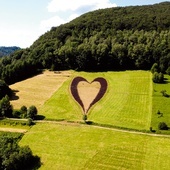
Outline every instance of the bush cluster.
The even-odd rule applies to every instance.
[[[28,118],[35,119],[36,116],[38,111],[37,112],[37,108],[34,105],[30,106],[27,110],[27,107],[26,106],[22,106],[19,110],[14,110],[11,104],[10,103],[9,97],[6,94],[6,96],[1,99],[3,100],[0,100],[0,117],[16,118]]]
[[[161,70],[158,64],[156,63],[155,62],[151,68],[151,71],[153,75],[152,79],[154,83],[164,83],[164,74],[161,72],[159,71]]]
[[[163,73],[159,72],[161,73],[155,72],[153,75],[153,82],[156,83],[163,83],[164,81],[164,77]]]
[[[28,118],[35,119],[36,116],[38,111],[37,112],[37,108],[33,105],[31,106],[27,109],[27,107],[26,106],[22,106],[19,110],[13,110],[13,113],[12,114],[14,118]]]

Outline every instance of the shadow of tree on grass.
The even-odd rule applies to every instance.
[[[10,100],[18,100],[19,98],[19,96],[15,95],[20,91],[18,90],[12,90],[11,97],[10,95]]]

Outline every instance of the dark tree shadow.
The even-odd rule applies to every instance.
[[[163,90],[159,93],[162,93],[163,97],[169,98],[170,96],[170,95],[166,93],[166,90]]]
[[[163,113],[158,110],[158,113],[157,111],[158,118],[163,117]]]
[[[45,118],[45,116],[41,115],[36,115],[36,116],[34,120],[44,120]]]
[[[11,97],[10,95],[10,100],[18,100],[19,98],[19,96],[15,95],[20,91],[18,90],[12,90]]]
[[[170,96],[169,94],[167,94],[163,96],[169,98]]]
[[[170,82],[170,80],[166,78],[164,78],[164,80],[162,84],[169,84]]]
[[[31,164],[27,166],[29,167],[24,170],[37,170],[41,167],[42,163],[39,156],[34,156],[31,161]]]
[[[93,123],[93,121],[86,121],[85,123],[89,125],[92,125]]]

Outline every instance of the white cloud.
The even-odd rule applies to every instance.
[[[54,26],[58,26],[62,24],[66,23],[74,19],[82,14],[93,10],[105,8],[115,7],[118,6],[114,3],[111,3],[110,0],[89,0],[91,1],[83,0],[51,0],[47,7],[49,13],[54,13],[54,16],[48,19],[41,21],[40,28],[41,26],[41,30],[45,32],[45,31],[50,30],[50,28]]]
[[[72,11],[76,11],[82,8],[83,10],[83,7],[90,7],[88,8],[94,10],[96,9],[103,8],[114,7],[118,6],[114,3],[111,3],[110,0],[89,0],[91,1],[83,0],[70,0],[72,1],[64,0],[53,0],[48,4],[48,8],[47,6],[49,12],[57,12],[70,10]]]
[[[13,29],[13,31],[9,30],[8,29],[4,30],[0,29],[0,38],[1,36],[0,42],[0,46],[18,46],[22,48],[25,48],[30,46],[35,40],[36,39],[40,36],[35,30],[35,32],[33,31],[22,29],[17,29],[19,30]]]
[[[54,26],[58,26],[65,23],[67,21],[63,19],[58,16],[55,16],[51,18],[46,20],[41,21],[41,26],[40,26],[42,30],[48,30],[52,27]]]
[[[71,14],[68,18],[68,21],[66,22],[68,22],[78,17],[79,15],[75,13]]]
[[[44,32],[51,29],[51,27],[55,26],[59,26],[60,25],[68,22],[74,19],[80,15],[77,14],[72,14],[66,19],[64,19],[59,16],[55,16],[46,20],[41,21],[40,28],[42,32]]]

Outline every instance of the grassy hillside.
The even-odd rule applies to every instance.
[[[70,90],[70,84],[73,78],[77,76],[81,76],[85,78],[90,82],[97,77],[104,77],[108,83],[108,88],[106,93],[102,99],[91,108],[88,114],[88,120],[92,121],[99,124],[111,125],[126,128],[131,128],[139,130],[143,129],[148,130],[151,125],[155,130],[160,120],[166,121],[166,123],[169,123],[168,111],[169,111],[168,106],[169,98],[163,98],[159,91],[163,89],[167,90],[167,94],[169,91],[169,76],[166,76],[167,80],[166,84],[153,84],[152,81],[151,73],[146,71],[103,72],[94,73],[80,72],[73,72],[59,88],[56,87],[56,91],[54,93],[39,109],[39,114],[44,115],[46,119],[61,120],[67,120],[65,121],[47,121],[37,122],[24,136],[20,142],[20,145],[29,145],[34,154],[41,157],[42,165],[40,169],[55,169],[73,169],[82,170],[87,169],[91,170],[104,169],[144,170],[166,170],[169,168],[170,160],[170,137],[157,135],[152,133],[147,134],[145,133],[136,132],[90,125],[75,123],[82,120],[83,113],[81,108],[71,95]],[[155,113],[158,108],[162,111],[164,116],[159,119]],[[52,76],[56,78],[56,74]],[[40,90],[43,86],[39,86]],[[74,121],[71,123],[68,121]],[[62,75],[60,78],[63,79]],[[33,79],[38,77],[33,77]],[[168,107],[163,107],[165,105]]]
[[[10,87],[17,92],[11,102],[15,109],[18,109],[25,104],[28,108],[31,105],[35,105],[38,109],[40,115],[44,115],[46,119],[51,120],[82,121],[83,112],[82,109],[72,96],[70,92],[70,85],[73,78],[77,76],[82,76],[90,82],[97,77],[104,77],[108,83],[108,88],[106,93],[103,98],[90,109],[88,113],[88,120],[100,124],[105,125],[142,130],[148,130],[151,126],[154,130],[158,130],[158,124],[161,122],[165,122],[170,128],[169,115],[169,97],[163,97],[160,90],[166,90],[166,94],[170,94],[170,88],[169,86],[170,76],[166,75],[165,78],[168,80],[163,84],[158,84],[152,83],[151,73],[144,71],[135,71],[113,72],[103,72],[93,73],[68,71],[70,72],[53,73],[51,72],[46,72],[40,75],[12,85]],[[158,110],[163,114],[162,116],[157,114]],[[164,133],[169,133],[169,131],[164,131]]]
[[[152,90],[151,75],[149,72],[141,71],[128,71],[124,72],[106,72],[94,73],[78,72],[74,72],[73,76],[64,83],[62,87],[60,87],[58,91],[56,91],[50,99],[46,101],[44,105],[40,108],[40,114],[44,115],[47,119],[64,120],[81,121],[83,113],[81,107],[76,103],[71,94],[69,90],[72,78],[77,76],[82,76],[90,82],[97,77],[101,77],[105,78],[108,82],[108,89],[106,93],[102,99],[91,108],[88,114],[88,120],[99,123],[104,124],[108,124],[116,126],[137,129],[149,129],[151,120],[151,104]]]
[[[53,170],[59,169],[66,170],[70,169],[81,170],[87,169],[91,170],[95,170],[102,169],[100,170],[113,169],[117,170],[119,169],[144,170],[165,170],[169,169],[170,159],[170,138],[165,138],[155,137],[144,135],[132,134],[121,132],[117,132],[113,130],[107,129],[103,129],[89,126],[79,125],[60,125],[54,124],[44,123],[42,124],[38,124],[32,128],[29,132],[26,133],[20,143],[20,145],[29,145],[33,152],[41,157],[42,165],[40,169],[44,170],[48,169]]]

